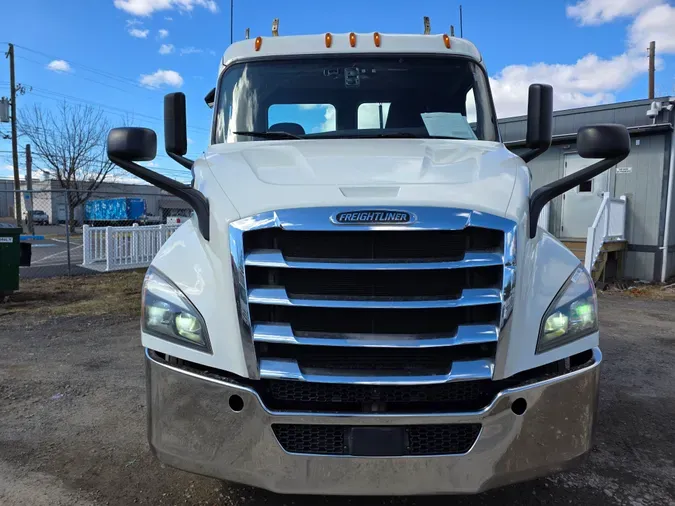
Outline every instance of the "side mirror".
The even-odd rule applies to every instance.
[[[191,186],[181,183],[134,162],[141,161],[149,161],[155,159],[157,147],[157,137],[155,131],[145,128],[126,127],[113,129],[108,133],[107,150],[109,159],[114,163],[139,178],[172,194],[188,203],[194,210],[198,218],[200,231],[205,239],[209,240],[210,235],[209,226],[210,221],[208,201],[202,193]]]
[[[186,168],[191,169],[194,162],[184,157],[187,151],[186,101],[184,93],[178,92],[165,95],[164,101],[164,124],[165,148],[168,155]]]
[[[151,161],[156,157],[157,147],[157,138],[156,134],[153,130],[145,128],[126,127],[112,129],[108,135],[107,144],[107,149],[109,156],[129,161]]]
[[[526,136],[526,147],[531,150],[521,155],[521,157],[526,163],[530,161],[548,150],[551,144],[552,140],[553,104],[553,89],[550,85],[542,84],[533,84],[529,87],[528,102],[527,131]]]
[[[577,135],[577,151],[582,158],[615,158],[620,156],[624,158],[630,153],[630,137],[626,129],[623,125],[611,124],[600,124],[580,128]]]
[[[582,158],[605,158],[586,168],[537,189],[530,198],[529,222],[529,237],[533,239],[536,235],[538,219],[542,209],[549,201],[580,184],[593,178],[609,169],[626,158],[630,152],[630,137],[625,126],[616,124],[604,124],[583,127],[578,131],[577,140],[577,150]]]

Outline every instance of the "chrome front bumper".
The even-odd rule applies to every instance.
[[[263,488],[279,493],[364,495],[467,494],[530,479],[564,469],[584,456],[590,449],[596,413],[601,352],[596,347],[593,351],[593,363],[583,369],[522,387],[502,391],[488,407],[478,412],[410,415],[348,414],[272,412],[266,409],[253,389],[176,368],[154,359],[146,352],[149,442],[153,451],[163,463],[186,471]],[[290,454],[282,449],[271,428],[273,423],[372,425],[408,425],[460,423],[482,423],[482,429],[473,447],[466,454],[445,456],[365,457]],[[519,397],[527,400],[527,409],[522,416],[515,415],[510,406]],[[228,400],[234,393],[244,400],[243,409],[237,413],[230,408]]]

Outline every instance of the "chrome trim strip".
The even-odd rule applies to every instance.
[[[499,289],[464,289],[459,299],[412,299],[408,300],[374,299],[362,299],[290,298],[284,288],[254,288],[249,290],[248,299],[249,304],[279,305],[286,306],[336,308],[369,308],[398,309],[435,308],[448,308],[494,304],[501,303],[501,293]]]
[[[242,344],[242,349],[249,378],[254,379],[259,379],[259,368],[252,337],[252,333],[244,258],[243,232],[231,223],[229,229],[230,234],[229,238],[230,248],[231,263],[233,278],[235,297],[239,323],[240,336]]]
[[[443,375],[405,376],[365,375],[361,376],[342,374],[303,373],[295,359],[273,359],[265,358],[260,360],[260,377],[264,379],[290,380],[320,383],[355,384],[372,385],[411,385],[440,384],[459,381],[480,380],[488,380],[492,378],[494,364],[491,359],[483,359],[468,361],[453,361],[450,373]]]
[[[353,211],[354,207],[318,207],[286,209],[265,212],[230,223],[230,228],[235,228],[243,232],[265,228],[277,227],[286,230],[317,231],[332,231],[417,230],[460,230],[470,226],[501,230],[505,232],[511,231],[514,226],[514,222],[506,218],[471,210],[451,208],[433,207],[406,206],[405,211],[412,213],[418,218],[415,223],[383,225],[352,225],[342,224],[338,226],[329,221],[331,216],[339,212]],[[368,207],[373,211],[388,211],[386,207]]]
[[[280,250],[254,250],[246,256],[245,265],[250,266],[276,268],[318,269],[335,270],[423,270],[454,269],[503,265],[503,255],[494,253],[467,252],[463,260],[434,262],[415,262],[411,263],[401,262],[353,262],[304,261],[286,260]]]
[[[253,340],[257,342],[299,345],[377,348],[411,348],[415,349],[456,346],[471,344],[484,344],[498,342],[498,330],[496,326],[484,325],[466,325],[458,327],[457,333],[453,336],[430,337],[423,335],[405,335],[352,334],[342,335],[329,333],[320,338],[319,334],[299,337],[295,335],[290,324],[256,324],[253,328]]]

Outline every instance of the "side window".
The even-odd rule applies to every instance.
[[[358,107],[357,114],[357,129],[380,129],[384,128],[386,124],[391,103],[363,103]]]
[[[475,124],[477,120],[476,103],[474,92],[472,87],[468,92],[466,96],[466,101],[465,105],[466,115],[467,120],[472,126],[475,132]]]
[[[268,108],[267,129],[270,131],[285,131],[292,134],[299,135],[335,131],[336,129],[336,108],[331,104],[273,104]]]

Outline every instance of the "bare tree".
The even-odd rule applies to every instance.
[[[63,102],[53,112],[38,105],[20,115],[19,129],[21,134],[29,138],[35,152],[56,178],[62,188],[68,190],[67,194],[71,231],[75,226],[75,209],[86,202],[92,194],[114,170],[114,164],[108,160],[106,153],[106,141],[110,126],[102,111],[91,106],[73,105]]]

